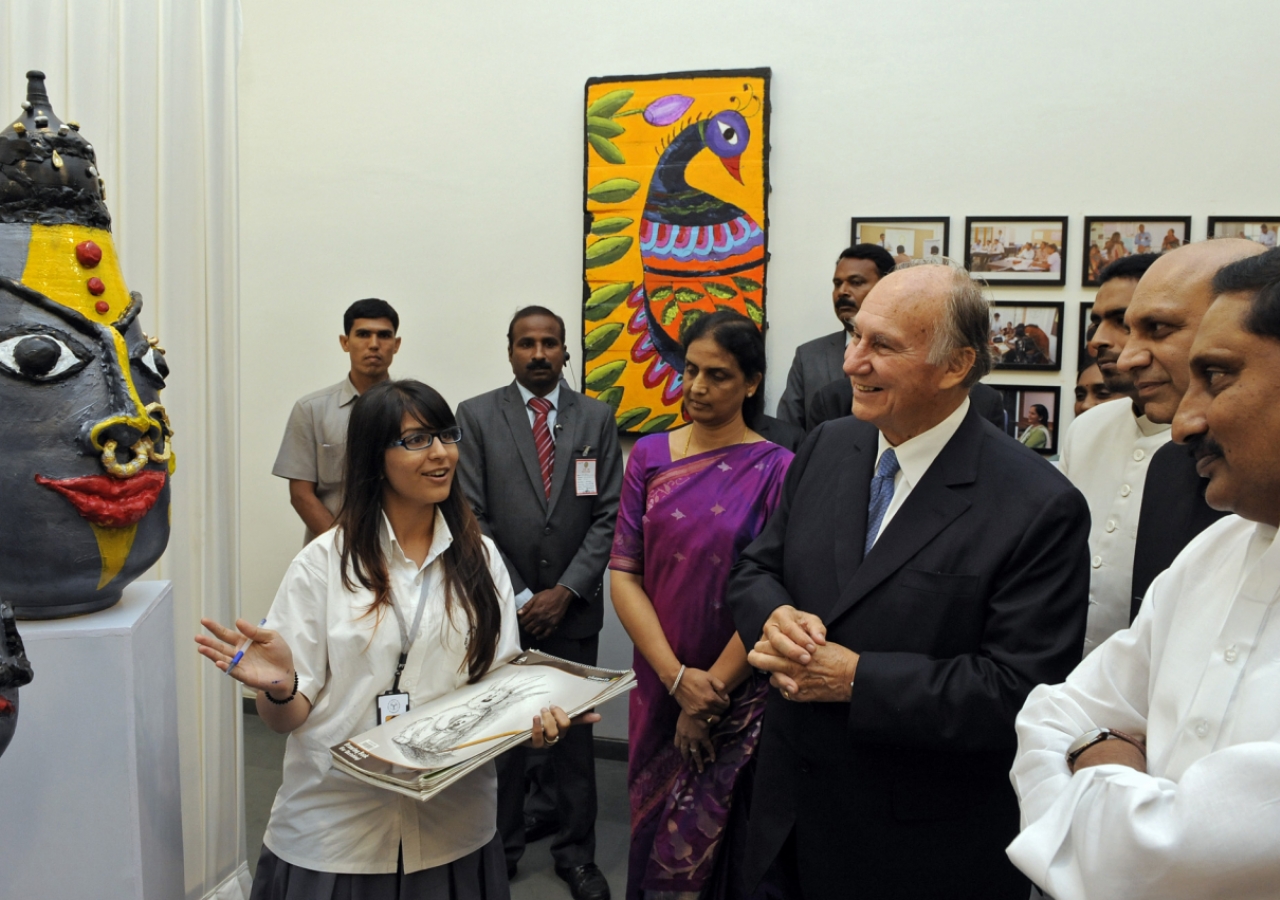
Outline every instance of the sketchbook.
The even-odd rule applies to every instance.
[[[634,670],[613,670],[581,665],[531,649],[487,674],[483,678],[330,748],[334,766],[364,782],[424,801],[505,751],[531,738],[531,723],[544,707],[559,706],[575,717],[634,687]]]

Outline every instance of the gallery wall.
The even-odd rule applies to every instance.
[[[337,348],[343,308],[357,297],[383,296],[401,311],[404,345],[392,374],[428,380],[453,403],[510,380],[504,345],[505,322],[518,306],[539,302],[562,312],[575,336],[581,323],[583,85],[588,76],[771,65],[773,70],[767,405],[776,404],[796,344],[836,329],[828,297],[833,260],[848,241],[852,216],[943,216],[951,219],[951,254],[962,259],[964,216],[1069,216],[1066,287],[997,288],[994,297],[1065,303],[1062,373],[996,373],[990,382],[1061,386],[1066,426],[1078,343],[1079,305],[1094,293],[1080,286],[1084,215],[1192,215],[1192,239],[1203,239],[1207,215],[1280,214],[1280,190],[1266,166],[1276,121],[1263,84],[1248,73],[1273,54],[1274,7],[1260,0],[1216,6],[1199,3],[874,3],[857,0],[603,3],[562,0],[554,4],[387,2],[356,7],[338,0],[243,0],[244,38],[240,75],[241,343],[241,572],[244,614],[255,619],[266,609],[303,533],[282,482],[269,474],[290,407],[297,397],[343,378],[347,361]],[[601,653],[609,662],[626,662],[629,648],[611,612]],[[625,734],[616,717],[603,732]]]

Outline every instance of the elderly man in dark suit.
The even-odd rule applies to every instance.
[[[515,382],[461,403],[456,416],[464,432],[457,476],[483,529],[503,554],[515,590],[522,644],[576,662],[595,665],[603,616],[602,578],[609,557],[621,488],[623,466],[611,407],[575,392],[560,380],[566,358],[564,321],[550,310],[532,305],[517,312],[508,329],[508,351]],[[499,759],[499,823],[512,875],[528,840],[555,832],[551,848],[557,873],[568,883],[574,900],[609,900],[609,886],[594,861],[596,802],[592,728],[572,728],[532,778],[539,788],[530,804],[542,807],[525,816],[525,751],[520,747]]]
[[[858,244],[841,251],[834,273],[832,298],[835,314],[842,324],[841,330],[800,345],[797,349],[777,411],[777,418],[807,431],[816,426],[812,418],[814,397],[823,386],[844,377],[842,367],[851,322],[864,298],[879,280],[893,270],[895,264],[892,254],[876,244]]]
[[[988,306],[978,285],[953,265],[918,265],[894,271],[871,291],[857,315],[845,369],[854,381],[854,417],[827,422],[810,435],[792,464],[778,511],[736,564],[728,598],[752,664],[772,675],[750,817],[746,875],[753,883],[770,871],[787,898],[826,898],[1026,900],[1029,884],[1005,857],[1004,847],[1019,831],[1018,805],[1007,774],[1015,751],[1014,718],[1033,685],[1062,680],[1081,658],[1088,589],[1088,509],[1083,497],[1052,466],[978,416],[968,390],[989,369]]]

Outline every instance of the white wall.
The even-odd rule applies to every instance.
[[[1080,304],[1093,293],[1078,286],[1084,215],[1193,215],[1192,239],[1203,239],[1207,214],[1280,215],[1280,191],[1266,166],[1275,134],[1275,114],[1261,74],[1274,54],[1275,5],[1265,2],[939,2],[647,0],[641,3],[558,1],[554,4],[245,0],[241,74],[242,354],[242,572],[246,616],[261,615],[302,536],[283,483],[268,474],[293,399],[343,377],[345,359],[336,348],[342,309],[359,296],[384,296],[401,311],[404,347],[393,373],[427,380],[455,402],[509,380],[503,336],[507,316],[533,301],[561,310],[573,330],[580,326],[583,84],[589,76],[767,65],[773,68],[771,259],[768,274],[769,405],[778,398],[795,345],[836,327],[827,298],[834,257],[848,242],[851,216],[950,215],[953,255],[961,256],[965,215],[1070,215],[1067,288],[1001,288],[995,296],[1065,302],[1064,373],[993,375],[992,382],[1061,384],[1068,419]],[[620,662],[627,655],[614,621],[605,637],[606,658]]]

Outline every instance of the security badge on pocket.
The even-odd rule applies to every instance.
[[[376,696],[377,714],[377,725],[381,725],[409,711],[409,694],[405,692],[396,692],[390,690]]]

